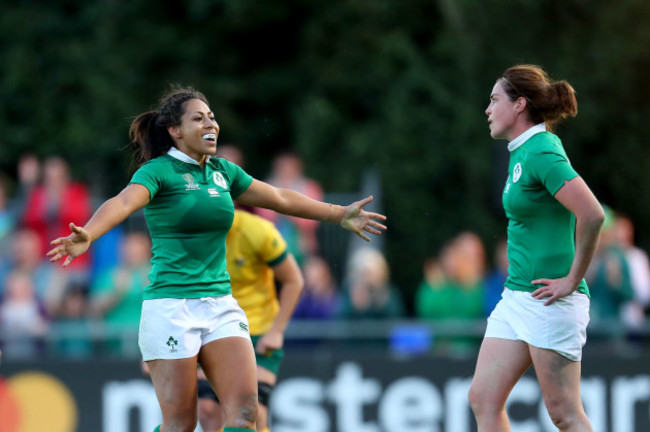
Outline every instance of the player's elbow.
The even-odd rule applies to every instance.
[[[587,211],[582,215],[582,222],[585,226],[594,230],[600,230],[604,223],[605,219],[605,212],[600,204],[597,204]]]
[[[296,280],[296,284],[297,290],[298,292],[302,292],[303,289],[305,284],[304,279],[305,278],[301,275],[303,274],[299,274]]]
[[[603,225],[605,220],[605,214],[604,210],[600,204],[599,203],[591,214],[591,222],[592,224],[600,229]]]
[[[293,289],[296,293],[296,294],[300,294],[302,291],[304,287],[304,278],[300,270],[299,269],[296,271],[292,272],[291,276],[287,282]]]

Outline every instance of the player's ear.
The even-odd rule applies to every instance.
[[[523,97],[519,97],[515,102],[515,109],[518,113],[524,111],[527,105],[527,100]]]
[[[179,139],[181,136],[180,130],[180,126],[170,126],[167,128],[169,135],[173,138]]]

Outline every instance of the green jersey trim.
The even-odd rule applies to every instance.
[[[281,255],[274,259],[268,262],[267,263],[269,267],[273,267],[281,263],[287,257],[288,251],[289,250],[285,250]]]

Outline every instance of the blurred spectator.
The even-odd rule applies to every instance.
[[[236,146],[232,144],[220,144],[217,148],[216,157],[223,158],[243,168],[245,161],[244,156],[240,149]]]
[[[57,354],[69,358],[85,358],[93,355],[93,341],[88,316],[87,285],[74,280],[69,280],[57,309],[54,312],[54,322],[58,328],[58,337],[55,349]]]
[[[72,222],[81,226],[90,218],[92,208],[90,196],[87,187],[82,183],[70,181],[67,162],[60,157],[54,156],[46,159],[44,163],[42,183],[33,188],[28,197],[23,216],[23,222],[25,226],[36,231],[41,240],[42,253],[43,257],[49,249],[50,241],[70,234],[69,223]],[[82,276],[88,277],[89,256],[84,254],[73,261],[69,268],[74,270]]]
[[[633,300],[626,305],[624,312],[624,321],[635,328],[643,324],[645,320],[644,310],[650,306],[650,263],[647,252],[635,245],[634,236],[634,226],[632,220],[628,217],[622,214],[617,214],[615,218],[615,225],[614,229],[617,243],[622,247],[626,258],[630,273],[630,278],[634,294]]]
[[[37,185],[41,177],[41,164],[37,157],[29,152],[21,155],[17,165],[18,175],[18,186],[11,201],[11,209],[17,222],[21,221],[22,216],[25,212],[27,201],[32,192]]]
[[[42,249],[40,238],[33,230],[22,229],[13,233],[11,237],[11,247],[9,259],[0,265],[0,294],[6,290],[5,282],[11,272],[18,271],[23,273],[29,278],[33,290],[38,301],[45,306],[48,314],[57,307],[66,284],[67,274],[47,260],[45,256],[41,254]]]
[[[425,276],[416,293],[416,312],[418,317],[428,319],[476,319],[484,317],[485,291],[484,279],[485,265],[485,254],[482,242],[476,234],[464,231],[443,248],[440,259],[440,264],[434,260],[427,260],[425,267]]]
[[[618,242],[615,223],[615,215],[611,208],[604,206],[605,214],[605,221],[602,228],[598,249],[586,276],[591,295],[590,315],[594,321],[601,320],[613,320],[622,321],[622,310],[625,304],[635,298],[629,268],[624,249]]]
[[[44,309],[35,296],[33,284],[29,274],[20,270],[14,270],[7,277],[5,281],[6,289],[0,307],[0,334],[5,355],[13,357],[30,357],[38,353],[39,339],[46,334],[48,325]]]
[[[385,258],[381,252],[371,247],[364,247],[356,250],[352,255],[349,264],[341,310],[340,317],[346,319],[382,319],[403,317],[404,312],[404,304],[399,292],[391,283],[389,277],[389,268]]]
[[[8,204],[8,200],[7,181],[0,171],[0,264],[7,258],[10,243],[9,241],[10,235],[15,223],[14,216],[10,210]]]
[[[427,257],[424,261],[422,269],[423,273],[423,277],[416,291],[415,300],[415,311],[417,316],[423,318],[430,312],[428,306],[430,293],[428,292],[438,289],[446,283],[447,277],[443,268],[442,262],[446,257],[449,246],[447,244],[438,256],[433,256]]]
[[[93,285],[90,294],[89,307],[90,313],[93,317],[100,318],[106,323],[108,334],[108,347],[113,351],[118,352],[132,348],[137,352],[137,345],[130,347],[123,347],[121,331],[125,331],[131,335],[137,334],[140,319],[143,288],[149,283],[148,276],[151,269],[151,244],[148,234],[141,232],[134,232],[126,235],[120,246],[120,262],[118,267],[106,270]]]
[[[483,243],[476,234],[469,232],[463,232],[450,241],[443,249],[439,261],[429,259],[425,263],[425,276],[416,293],[416,313],[419,318],[456,321],[461,320],[476,320],[484,317],[485,311],[485,255]],[[436,347],[457,350],[473,349],[478,345],[479,339],[463,337],[435,337],[434,342]]]
[[[301,319],[328,319],[335,318],[341,304],[341,297],[332,275],[328,262],[320,256],[312,255],[306,261],[303,266],[305,284],[302,294],[294,311],[293,317]]]
[[[485,295],[485,316],[489,316],[501,298],[505,286],[505,282],[508,276],[508,268],[509,264],[507,254],[507,242],[504,238],[496,244],[493,261],[493,266],[491,270],[487,275],[485,281],[485,286],[486,290]]]
[[[256,212],[263,217],[273,222],[283,237],[287,242],[290,252],[292,252],[299,264],[303,264],[305,257],[318,251],[316,231],[320,222],[313,220],[290,217],[265,209],[260,209]],[[279,155],[274,159],[271,176],[266,181],[274,186],[297,191],[311,198],[319,201],[323,199],[322,187],[315,181],[306,177],[303,172],[303,164],[301,159],[295,154],[287,152]]]

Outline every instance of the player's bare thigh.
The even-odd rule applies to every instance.
[[[516,383],[532,363],[529,352],[529,345],[521,341],[489,337],[485,337],[480,349],[475,372],[470,391],[470,401],[474,404],[484,405],[488,403],[494,407],[504,406],[508,396]]]

